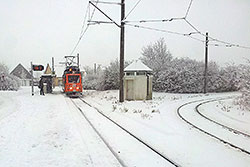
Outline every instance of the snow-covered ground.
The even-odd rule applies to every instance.
[[[121,166],[119,159],[127,166],[171,166],[149,150],[138,144],[123,132],[96,113],[95,109],[88,106],[77,99],[71,99],[60,93],[60,90],[55,91],[55,94],[48,94],[44,96],[40,96],[36,88],[35,96],[31,97],[30,88],[23,88],[16,92],[8,92],[0,91],[0,166],[26,167],[55,166],[61,167],[100,166]],[[236,93],[212,94],[205,95],[193,94],[181,94],[153,93],[153,100],[145,101],[126,101],[122,104],[118,102],[118,91],[84,91],[83,99],[101,111],[160,152],[181,166],[186,166],[190,167],[197,166],[210,166],[217,167],[225,166],[230,167],[239,166],[248,167],[250,163],[250,155],[233,148],[218,141],[193,128],[178,117],[177,108],[183,104],[191,101],[211,99],[230,96]],[[207,103],[200,106],[201,112],[220,122],[249,133],[249,111],[243,111],[239,108],[230,100]],[[200,102],[196,102],[181,108],[181,112],[188,119],[214,133],[221,132],[220,126],[218,128],[211,127],[207,120],[196,115],[194,108]],[[77,104],[91,121],[95,127],[112,148],[111,151],[80,113],[73,103]],[[235,143],[241,143],[243,147],[245,143],[249,143],[250,139],[238,136]],[[120,157],[118,159],[113,155],[112,151]],[[228,135],[232,132],[222,132]],[[231,109],[225,111],[224,108]],[[226,139],[230,141],[231,137]]]
[[[224,100],[221,100],[213,102],[206,103],[201,105],[199,108],[200,111],[205,115],[212,119],[217,121],[222,124],[225,125],[229,126],[237,130],[250,134],[250,112],[242,109],[239,105],[235,105],[235,99],[228,99]]]
[[[95,92],[91,91],[85,93],[84,99],[94,106],[105,113],[114,120],[115,120],[145,141],[162,152],[170,158],[178,163],[182,166],[249,166],[250,162],[250,156],[218,141],[192,128],[179,118],[176,111],[178,107],[187,102],[201,100],[237,95],[237,93],[211,94],[206,95],[194,94],[179,94],[153,93],[153,101],[126,101],[122,104],[118,102],[118,91]],[[198,103],[181,108],[187,113],[192,115],[195,111],[194,109]],[[207,122],[201,118],[197,118],[200,125]],[[241,138],[239,142],[250,143],[248,138],[246,142],[245,138]]]
[[[120,166],[117,161],[93,131],[83,123],[79,126],[80,123],[75,121],[72,111],[74,106],[68,105],[63,95],[59,94],[49,94],[45,96],[40,96],[37,89],[35,96],[31,97],[30,88],[23,88],[17,92],[0,92],[0,111],[1,115],[0,126],[0,166],[5,167],[67,167],[94,166]],[[85,133],[81,133],[82,128],[84,129]]]

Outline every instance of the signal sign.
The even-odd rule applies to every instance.
[[[42,65],[33,65],[33,70],[36,71],[40,71],[44,70],[44,66]]]

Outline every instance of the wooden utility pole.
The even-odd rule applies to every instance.
[[[77,53],[77,64],[78,68],[80,68],[79,55],[79,53]]]
[[[54,75],[55,74],[54,61],[54,57],[52,57],[52,74]]]
[[[125,41],[124,43],[125,35],[125,21],[124,23],[125,15],[125,0],[121,0],[121,21],[120,25],[118,24],[106,14],[103,11],[90,1],[88,2],[93,6],[99,11],[113,23],[120,28],[120,77],[119,75],[120,79],[119,98],[119,102],[124,102],[124,87],[123,83],[124,71],[124,47]]]
[[[34,86],[33,73],[33,65],[31,61],[31,87],[32,97],[34,94]]]
[[[204,93],[207,93],[207,73],[208,59],[208,32],[206,32],[206,36],[205,47],[205,64],[204,79]]]
[[[120,33],[120,83],[119,98],[119,102],[124,102],[124,85],[123,81],[124,73],[124,42],[125,36],[124,34],[125,30],[124,25],[125,25],[124,21],[125,15],[125,3],[124,1],[126,0],[121,0],[121,21],[120,30],[121,28]]]
[[[96,75],[97,74],[97,70],[96,63],[94,63],[94,74]]]

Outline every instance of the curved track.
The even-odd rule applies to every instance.
[[[193,103],[196,103],[200,101],[205,101],[203,100],[198,100],[196,101],[188,102],[178,107],[177,112],[178,116],[184,121],[191,126],[204,133],[209,136],[218,140],[223,143],[228,145],[245,153],[249,155],[250,155],[250,152],[233,144],[229,142],[224,140],[219,137],[208,132],[195,125],[191,122],[187,120],[187,119],[182,116],[180,111],[183,107]],[[213,99],[214,101],[223,99],[221,98],[217,98],[219,99]]]
[[[180,165],[179,164],[168,157],[164,155],[159,151],[155,149],[151,146],[138,137],[133,134],[129,131],[107,116],[97,108],[91,105],[81,98],[79,98],[82,102],[93,108],[100,114],[107,119],[120,128],[120,129],[124,131],[135,139],[142,144],[158,155],[173,165],[173,166],[180,167]],[[77,107],[81,112],[83,116],[84,116],[86,120],[87,118],[83,112],[81,111],[79,107]],[[89,119],[88,122],[90,122]],[[110,148],[111,150],[113,149],[111,148]],[[99,135],[99,132],[98,133]],[[106,141],[105,142],[106,144]]]
[[[240,134],[246,137],[250,138],[250,135],[240,131],[232,128],[228,126],[222,124],[206,116],[199,111],[199,107],[204,104],[216,101],[218,100],[211,100],[209,101],[203,102],[196,106],[195,109],[198,114],[208,120],[224,128],[229,130],[230,131],[236,134]],[[228,99],[230,99],[229,97]]]

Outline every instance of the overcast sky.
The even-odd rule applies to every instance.
[[[27,69],[32,62],[45,65],[51,62],[51,57],[55,57],[56,66],[62,60],[65,55],[69,55],[78,40],[88,3],[86,0],[0,0],[0,62],[5,63],[12,70],[19,63],[23,64]],[[210,36],[221,40],[250,47],[250,0],[193,0],[187,19],[203,33],[208,32]],[[203,60],[204,56],[204,43],[183,36],[160,32],[132,27],[126,26],[125,35],[125,60],[131,60],[138,59],[141,55],[141,51],[142,47],[154,42],[162,37],[165,39],[168,48],[174,57],[187,57],[198,60]],[[119,57],[119,46],[120,32],[119,28],[111,24],[103,24],[99,25],[91,25],[84,36],[75,53],[79,53],[81,66],[91,66],[95,63],[104,65],[108,65],[110,61]],[[127,20],[168,19],[174,17],[183,17],[187,10],[190,0],[141,0],[133,12],[128,16]],[[250,58],[250,49],[218,47],[209,46],[209,59],[217,62],[222,65],[229,63],[245,63],[246,59]],[[183,21],[174,21],[176,22],[154,23],[146,23],[137,25],[150,27],[184,33],[188,33],[194,31],[191,27]],[[120,16],[120,7],[117,5],[98,4],[98,6],[117,22],[119,22]],[[127,13],[131,10],[138,0],[125,0]],[[97,11],[96,11],[92,20],[99,20],[108,21],[105,17]],[[197,35],[193,36],[203,40],[204,37]],[[115,0],[111,2],[121,2]],[[93,10],[92,6],[89,10]]]

